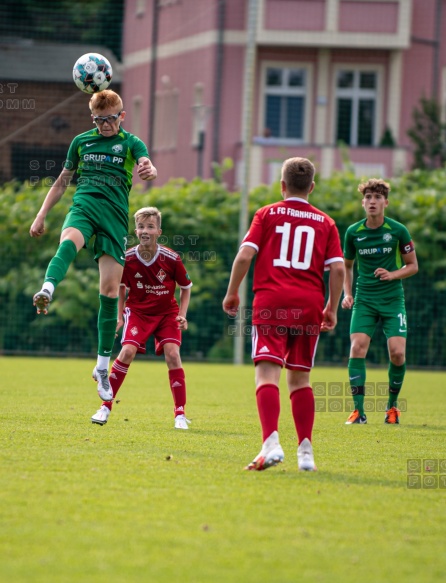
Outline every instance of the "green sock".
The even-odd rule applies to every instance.
[[[98,317],[98,354],[102,356],[110,357],[113,347],[115,339],[116,328],[118,312],[118,298],[110,298],[100,294],[100,305]]]
[[[389,384],[389,397],[387,407],[389,409],[397,405],[398,398],[404,379],[406,368],[406,363],[400,366],[393,364],[391,361],[388,368]]]
[[[355,408],[358,410],[360,415],[364,417],[364,388],[366,377],[366,373],[365,358],[350,358],[348,364],[349,379]]]
[[[55,256],[51,259],[46,272],[44,282],[49,281],[56,287],[64,278],[70,265],[76,256],[77,254],[77,249],[75,244],[70,240],[64,240],[59,246]]]

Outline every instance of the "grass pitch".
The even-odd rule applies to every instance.
[[[106,426],[91,425],[90,418],[100,404],[90,376],[94,361],[3,357],[1,363],[0,404],[0,580],[9,583],[141,583],[204,583],[371,582],[403,581],[427,583],[445,581],[446,495],[440,473],[446,474],[444,373],[408,372],[401,397],[407,399],[407,412],[402,414],[401,426],[385,426],[383,412],[369,412],[367,426],[346,426],[347,411],[317,413],[313,440],[318,473],[304,473],[297,470],[295,433],[285,384],[281,387],[282,410],[279,430],[286,461],[264,472],[246,472],[242,469],[261,449],[261,435],[254,398],[253,366],[185,364],[188,392],[187,416],[193,420],[189,431],[173,430],[172,401],[164,362],[134,361]],[[311,382],[346,382],[348,373],[344,369],[315,368]],[[386,370],[368,370],[368,381],[386,381]],[[408,474],[408,462],[416,475]]]

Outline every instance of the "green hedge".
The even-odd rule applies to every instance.
[[[48,185],[33,187],[27,184],[10,183],[0,189],[0,220],[3,227],[0,233],[2,253],[0,263],[0,351],[10,353],[33,352],[53,354],[94,354],[96,349],[96,317],[98,305],[98,275],[91,248],[79,254],[66,279],[59,287],[48,316],[37,318],[30,298],[40,286],[48,262],[57,247],[62,222],[71,202],[73,189],[69,189],[49,215],[44,236],[38,239],[29,238],[29,227],[48,190]],[[188,318],[191,326],[184,336],[182,353],[185,358],[232,359],[232,340],[226,332],[231,321],[222,313],[221,306],[233,260],[238,247],[238,225],[239,193],[231,193],[221,182],[196,180],[191,182],[173,180],[165,185],[145,191],[135,188],[131,195],[131,215],[142,206],[156,205],[163,213],[162,243],[181,254],[194,284]],[[446,198],[443,194],[446,172],[439,170],[431,172],[416,171],[393,180],[388,215],[408,226],[415,242],[420,268],[418,275],[404,281],[409,321],[408,363],[419,366],[446,367],[444,343],[446,327],[445,302],[446,274]],[[338,174],[327,180],[317,179],[317,185],[310,202],[335,218],[342,238],[347,227],[362,217],[361,196],[357,191],[358,179],[350,174]],[[348,327],[351,313],[339,312],[339,324],[335,332],[322,337],[318,351],[319,362],[346,363],[349,349]],[[250,195],[249,209],[251,217],[258,207],[280,199],[279,184],[269,187],[258,187]],[[382,334],[377,331],[368,359],[377,364],[386,363],[386,347]],[[129,244],[135,244],[132,220],[129,226]],[[248,359],[250,341],[246,347]]]

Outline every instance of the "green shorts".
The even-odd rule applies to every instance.
[[[128,218],[121,210],[114,208],[110,202],[105,198],[93,196],[84,195],[76,196],[62,226],[62,230],[71,227],[78,229],[83,235],[86,246],[93,235],[95,235],[94,248],[96,262],[104,254],[112,256],[119,264],[124,265],[128,231]]]
[[[361,300],[356,297],[354,302],[351,322],[350,327],[350,334],[359,333],[364,333],[372,338],[378,321],[382,320],[383,330],[387,339],[396,336],[407,338],[407,320],[404,297],[399,297],[386,301],[373,302]]]

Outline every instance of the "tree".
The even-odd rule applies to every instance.
[[[47,217],[45,236],[37,239],[29,237],[29,228],[48,190],[48,186],[11,183],[0,187],[0,249],[0,353],[95,354],[97,343],[98,275],[91,246],[78,254],[56,294],[47,317],[36,317],[31,298],[41,284],[48,262],[57,248],[61,225],[70,206],[74,188],[70,187]],[[238,225],[240,194],[229,192],[224,183],[198,178],[190,182],[180,178],[146,191],[136,185],[130,197],[130,215],[143,206],[158,206],[163,214],[161,243],[179,252],[194,283],[188,315],[189,327],[181,350],[185,358],[206,358],[231,360],[233,336],[230,331],[234,322],[223,314],[221,304],[228,282],[232,263],[238,248]],[[446,367],[446,202],[443,194],[446,169],[418,170],[392,179],[389,215],[407,226],[415,243],[420,270],[417,276],[404,281],[407,312],[411,333],[407,348],[408,361],[411,365]],[[317,187],[310,200],[335,219],[342,239],[348,226],[364,217],[356,175],[344,172],[335,174],[328,179],[316,178]],[[321,336],[318,348],[318,362],[345,363],[348,356],[350,312],[339,310],[337,332]],[[249,217],[261,206],[280,200],[280,183],[269,186],[259,186],[249,194]],[[375,364],[387,362],[387,350],[384,337],[380,334],[372,344],[367,357]],[[128,244],[135,246],[134,221],[130,218]],[[251,271],[249,275],[249,306],[252,300]]]
[[[87,44],[92,43],[106,46],[115,54],[117,58],[121,60],[121,47],[124,0],[115,0],[111,3],[105,0],[60,0],[56,2],[52,0],[3,0],[0,7],[0,37],[20,37],[30,39],[42,40],[48,42],[82,43]]]
[[[419,105],[413,111],[413,126],[407,131],[408,135],[415,144],[414,161],[414,168],[431,170],[437,168],[441,168],[444,164],[446,160],[446,147],[445,136],[446,124],[441,121],[441,108],[437,101],[433,99],[421,98]]]

